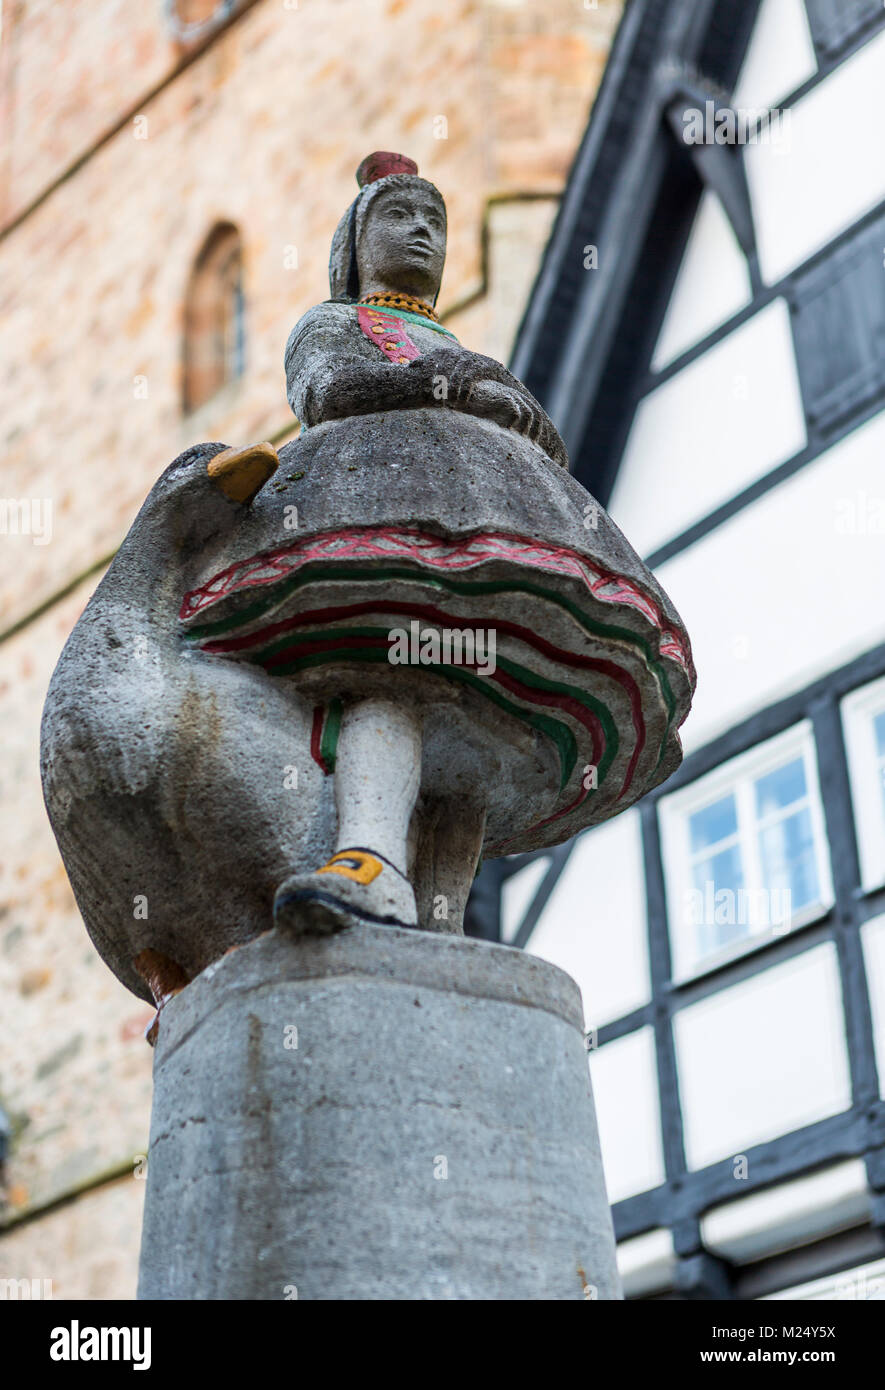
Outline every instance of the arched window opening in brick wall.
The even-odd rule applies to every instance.
[[[193,411],[210,399],[227,383],[242,375],[244,368],[244,302],[242,284],[242,250],[239,232],[231,223],[216,225],[206,240],[195,262],[188,288],[185,309],[184,344],[184,380],[183,403],[185,412]]]

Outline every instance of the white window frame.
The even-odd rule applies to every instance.
[[[885,799],[882,794],[881,772],[873,731],[873,721],[876,715],[885,712],[885,678],[881,678],[854,691],[841,702],[841,713],[848,763],[863,888],[868,892],[885,884]]]
[[[826,915],[835,902],[812,724],[808,719],[717,768],[681,790],[663,797],[658,804],[673,980],[680,982],[702,976],[730,961],[756,951],[771,940],[793,932]],[[729,793],[735,794],[738,819],[738,836],[748,892],[764,887],[758,857],[758,837],[748,829],[758,823],[752,805],[752,786],[760,777],[799,756],[803,758],[819,888],[819,900],[793,914],[788,928],[771,926],[698,959],[689,960],[681,935],[688,893],[694,890],[689,825],[690,816]]]

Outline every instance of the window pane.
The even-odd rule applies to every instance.
[[[695,927],[696,955],[701,958],[749,935],[747,922],[742,920],[743,914],[738,911],[739,891],[744,884],[740,847],[736,845],[699,861],[693,866],[694,896],[694,909],[691,919]]]
[[[720,851],[697,862],[693,868],[694,887],[702,893],[710,893],[708,885],[712,884],[712,891],[714,895],[721,890],[728,890],[735,893],[744,884],[740,850],[738,844],[727,849]]]
[[[756,783],[756,804],[757,814],[761,819],[780,809],[786,808],[808,795],[803,760],[798,758],[761,778]]]
[[[820,900],[820,895],[810,812],[806,808],[767,828],[760,833],[760,853],[765,887],[770,891],[790,892],[792,911],[799,910]]]
[[[737,816],[734,796],[730,794],[692,815],[689,819],[690,840],[692,852],[697,852],[717,843],[735,833],[737,829]]]
[[[816,775],[812,726],[804,720],[781,735],[727,762],[692,785],[662,798],[659,811],[663,865],[667,881],[667,906],[674,978],[683,979],[700,970],[715,968],[725,955],[741,955],[772,935],[791,931],[794,911],[801,914],[796,925],[802,925],[831,905],[832,892]],[[868,717],[865,728],[869,740],[871,724]]]

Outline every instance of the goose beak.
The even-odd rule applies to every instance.
[[[276,470],[279,462],[276,451],[270,443],[265,442],[238,449],[228,448],[213,457],[206,467],[210,479],[231,501],[248,505]]]

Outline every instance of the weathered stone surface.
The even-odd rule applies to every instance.
[[[558,969],[509,947],[365,925],[329,938],[290,940],[278,933],[266,934],[211,967],[166,1007],[155,1057],[155,1085],[139,1296],[148,1299],[612,1299],[620,1296],[581,1026],[580,995],[572,980]]]

